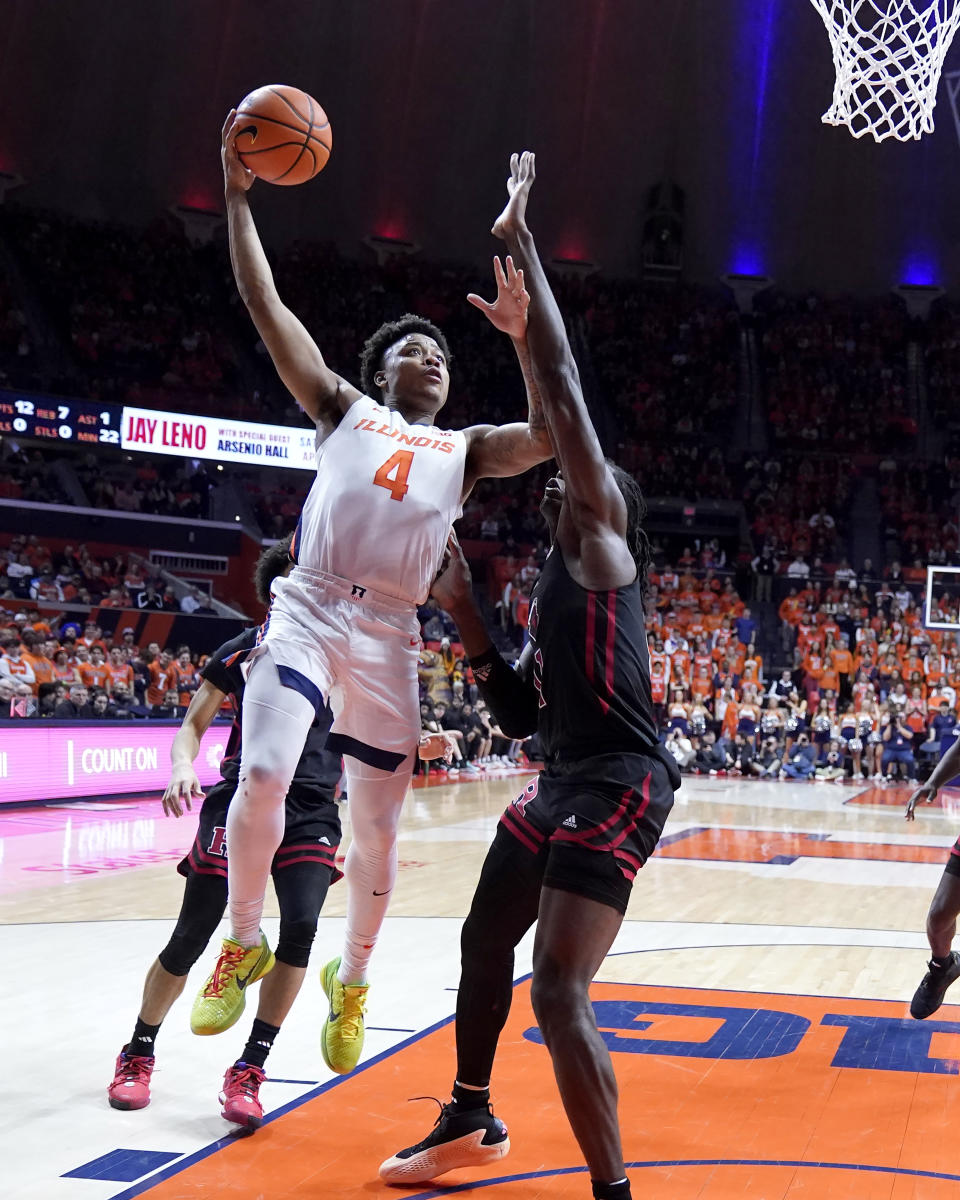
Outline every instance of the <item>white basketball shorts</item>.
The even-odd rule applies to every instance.
[[[417,666],[421,644],[417,613],[411,605],[326,573],[296,566],[287,578],[278,578],[273,585],[274,596],[257,646],[247,660],[249,664],[268,646],[283,684],[302,692],[318,709],[328,700],[335,716],[326,746],[335,753],[346,754],[374,767],[394,772],[416,747],[420,733]]]

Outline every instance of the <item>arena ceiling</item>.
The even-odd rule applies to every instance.
[[[26,178],[20,198],[98,216],[144,220],[172,204],[219,205],[218,135],[224,113],[250,89],[266,82],[291,82],[314,94],[327,109],[335,132],[332,161],[320,179],[296,189],[255,187],[254,208],[271,242],[330,236],[350,250],[368,233],[409,238],[434,257],[479,258],[495,247],[486,232],[501,203],[508,153],[527,146],[538,151],[538,185],[530,217],[547,254],[594,259],[610,272],[635,272],[649,186],[668,177],[686,192],[685,263],[688,276],[710,280],[728,269],[769,273],[786,286],[878,291],[904,280],[954,285],[960,268],[960,155],[948,95],[941,88],[936,132],[918,144],[860,142],[819,122],[831,98],[833,70],[825,32],[808,0],[271,0],[0,0],[0,168]]]

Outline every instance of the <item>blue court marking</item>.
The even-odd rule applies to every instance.
[[[634,1170],[669,1167],[724,1166],[781,1167],[799,1169],[824,1169],[889,1174],[897,1176],[918,1177],[960,1182],[960,1175],[893,1166],[789,1160],[741,1159],[680,1159],[627,1162],[624,1168]],[[587,1166],[580,1166],[530,1172],[452,1185],[425,1192],[405,1195],[404,1200],[431,1200],[448,1195],[516,1182],[587,1173]]]
[[[127,1149],[116,1149],[61,1175],[61,1178],[70,1178],[93,1179],[128,1182],[134,1181],[176,1159],[180,1156],[180,1152],[167,1152]]]
[[[455,1017],[452,1013],[414,1036],[384,1051],[355,1069],[350,1076],[338,1077],[307,1092],[270,1113],[264,1117],[263,1127],[332,1089],[358,1074],[371,1068],[398,1052],[414,1044],[454,1021]],[[235,1143],[237,1136],[235,1132],[224,1136],[175,1162],[129,1188],[112,1196],[109,1200],[129,1200],[142,1195],[157,1184],[166,1180],[215,1153]]]

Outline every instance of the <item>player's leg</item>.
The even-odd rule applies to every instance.
[[[378,768],[346,755],[351,841],[345,858],[344,872],[347,895],[344,947],[341,957],[326,963],[320,980],[331,1005],[323,1030],[321,1044],[327,1066],[341,1075],[354,1069],[362,1051],[364,1036],[364,1014],[368,990],[367,971],[387,911],[397,875],[397,831],[402,807],[412,774],[414,755],[409,753],[394,771]]]
[[[598,1032],[588,990],[621,925],[624,914],[610,904],[545,885],[541,898],[534,953],[531,998],[536,1018],[551,1057],[563,1105],[574,1134],[586,1160],[597,1196],[628,1197],[617,1110],[618,1088],[609,1052]],[[606,855],[614,871],[612,856]]]
[[[397,832],[402,807],[409,786],[421,728],[417,671],[419,643],[415,618],[353,605],[349,611],[350,641],[337,665],[338,686],[331,699],[335,717],[327,748],[343,754],[347,771],[351,836],[344,867],[347,895],[345,939],[342,956],[327,963],[320,977],[330,1006],[320,1039],[326,1063],[336,1073],[346,1074],[356,1066],[363,1046],[368,967],[390,900],[397,876]]]
[[[522,817],[508,825],[502,820],[486,858],[468,915],[461,932],[461,975],[457,996],[456,1023],[457,1071],[449,1103],[443,1106],[440,1120],[424,1140],[400,1151],[380,1166],[380,1177],[388,1182],[413,1184],[426,1181],[455,1168],[489,1163],[502,1157],[510,1150],[506,1127],[491,1113],[489,1084],[498,1040],[509,1013],[513,992],[515,947],[536,919],[546,856],[543,836],[529,831]]]
[[[295,687],[296,672],[282,677],[269,647],[252,662],[244,691],[242,720],[243,734],[239,780],[227,817],[227,837],[230,853],[229,890],[228,905],[232,939],[247,950],[260,944],[259,927],[267,881],[273,857],[284,835],[284,802],[309,729],[316,716],[316,701]],[[310,682],[299,676],[307,687]]]
[[[264,979],[260,989],[258,1011],[241,1056],[226,1072],[220,1097],[224,1119],[252,1129],[259,1127],[264,1117],[258,1089],[265,1080],[265,1062],[304,981],[319,916],[333,873],[331,865],[312,858],[287,865],[275,862],[273,876],[280,912],[280,928],[274,967]]]
[[[960,912],[960,849],[955,845],[942,875],[928,912],[926,923],[926,931],[931,953],[928,969],[911,1002],[911,1015],[918,1020],[928,1017],[939,1009],[948,988],[960,975],[960,954],[951,949]]]
[[[147,972],[139,1014],[130,1039],[118,1055],[114,1079],[107,1091],[111,1107],[127,1110],[145,1107],[150,1101],[150,1078],[155,1058],[155,1043],[161,1024],[175,1001],[183,991],[189,971],[203,953],[223,915],[227,898],[226,877],[222,873],[200,874],[192,872],[187,876],[180,913],[171,938]]]

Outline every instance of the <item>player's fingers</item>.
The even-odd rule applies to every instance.
[[[472,293],[467,295],[467,302],[487,313],[492,312],[495,305]]]
[[[227,134],[236,116],[236,109],[231,108],[222,127],[222,138],[226,139]]]
[[[495,279],[498,287],[498,291],[507,287],[507,281],[499,255],[494,257],[493,263],[494,269]]]
[[[511,154],[510,161],[511,178],[516,178],[519,170],[519,154],[515,152]]]

